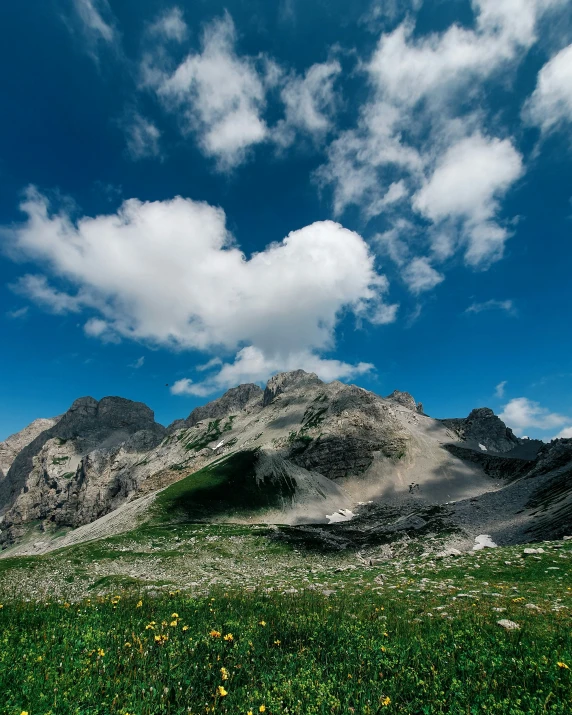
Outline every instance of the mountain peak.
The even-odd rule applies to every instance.
[[[228,416],[235,412],[239,412],[261,401],[263,394],[262,388],[254,383],[246,383],[230,389],[219,398],[206,404],[195,408],[189,415],[186,420],[177,420],[169,426],[169,431],[183,427],[192,427],[203,420],[208,419],[216,419]]]
[[[324,384],[315,373],[309,373],[301,369],[292,371],[279,373],[270,378],[267,384],[264,392],[263,403],[264,407],[268,405],[280,394],[293,387],[299,387],[313,385]]]

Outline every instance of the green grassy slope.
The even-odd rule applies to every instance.
[[[272,484],[257,481],[255,477],[255,467],[258,457],[258,450],[247,450],[231,454],[176,482],[159,494],[153,506],[153,522],[178,521],[189,521],[223,515],[251,513],[261,509],[279,507],[283,499],[289,499],[294,493],[293,486],[282,481]]]

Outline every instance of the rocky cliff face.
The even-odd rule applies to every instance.
[[[232,414],[238,413],[244,410],[251,410],[262,406],[263,391],[258,385],[250,383],[251,384],[244,384],[229,390],[220,398],[202,406],[195,408],[185,420],[178,420],[168,427],[168,431],[172,432],[178,429],[194,427],[198,423],[204,420],[213,420],[223,418]]]
[[[500,453],[508,452],[519,445],[520,441],[513,433],[491,409],[485,407],[474,409],[467,418],[443,419],[439,421],[453,431],[462,441],[470,443],[474,447],[478,448],[479,443],[488,450]]]
[[[324,384],[315,373],[306,373],[303,369],[289,372],[280,373],[272,377],[268,382],[264,391],[263,400],[263,407],[267,407],[281,394],[290,388],[294,388],[298,390],[306,388],[310,389]]]
[[[40,418],[35,420],[21,431],[10,436],[4,441],[0,443],[0,480],[6,475],[15,458],[24,448],[44,431],[54,426],[59,421],[60,417],[54,418]]]
[[[146,405],[115,397],[107,397],[98,402],[90,397],[77,399],[56,424],[41,433],[18,453],[0,487],[0,506],[3,512],[0,539],[12,539],[22,531],[21,526],[34,520],[48,520],[57,525],[75,526],[93,520],[118,504],[130,492],[130,478],[121,479],[122,466],[134,467],[144,453],[159,443],[164,436],[166,430],[154,421],[153,413]]]

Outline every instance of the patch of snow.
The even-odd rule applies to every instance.
[[[480,535],[475,538],[475,545],[473,546],[473,550],[480,550],[486,548],[494,548],[498,546],[492,539],[490,535]]]
[[[221,440],[216,446],[212,447],[213,451],[223,446],[224,444],[224,440]]]
[[[354,514],[351,510],[347,509],[339,509],[339,510],[330,515],[325,515],[328,520],[328,524],[347,521],[351,520],[354,516]]]
[[[480,449],[484,451],[488,451],[486,446],[483,446],[485,445],[479,443],[479,445]]]

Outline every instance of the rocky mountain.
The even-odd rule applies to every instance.
[[[136,479],[137,461],[164,437],[165,429],[154,421],[153,413],[146,405],[115,397],[107,397],[98,402],[89,396],[75,401],[67,412],[52,426],[42,431],[17,454],[0,486],[1,523],[2,537],[17,538],[23,531],[23,525],[39,519],[57,525],[75,526],[92,521],[121,503],[129,494],[130,479]]]
[[[409,538],[430,531],[446,534],[467,549],[484,533],[501,543],[513,543],[570,528],[572,501],[572,440],[558,440],[550,445],[517,438],[489,408],[474,409],[467,418],[437,420],[429,417],[411,395],[397,390],[385,398],[355,386],[336,381],[326,384],[313,374],[299,370],[273,376],[264,390],[252,384],[238,386],[165,429],[154,421],[153,412],[143,404],[112,397],[97,401],[90,398],[78,399],[56,424],[43,431],[18,453],[0,487],[0,543],[12,553],[35,553],[74,541],[128,529],[143,521],[160,518],[169,520],[261,522],[290,525],[288,534],[330,544],[358,546],[369,539]],[[63,528],[78,530],[56,538]]]
[[[259,406],[262,401],[264,393],[258,385],[249,383],[228,390],[222,397],[207,404],[194,409],[186,419],[174,421],[168,428],[169,433],[175,432],[176,430],[193,427],[200,422],[207,419],[220,419],[232,414],[249,408],[254,409]]]
[[[490,408],[476,408],[465,419],[446,419],[440,420],[444,425],[456,433],[459,439],[471,447],[502,453],[512,450],[518,446],[521,442]]]

